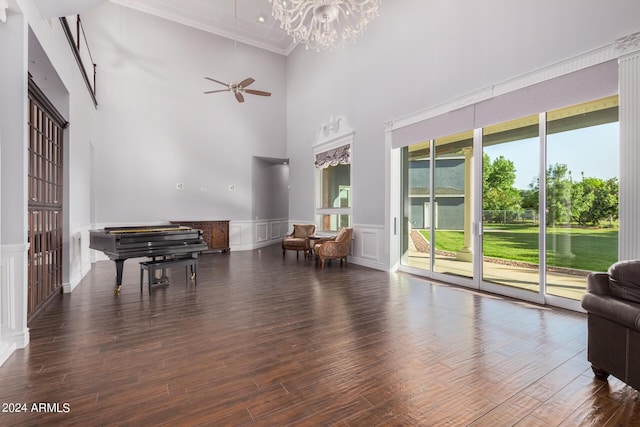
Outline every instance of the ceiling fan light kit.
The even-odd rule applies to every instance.
[[[293,38],[295,43],[303,43],[306,49],[314,49],[318,51],[322,49],[331,49],[351,43],[363,32],[367,24],[377,16],[380,0],[268,0],[272,5],[272,16],[281,22],[280,26]]]

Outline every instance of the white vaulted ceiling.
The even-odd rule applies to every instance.
[[[113,3],[209,32],[260,48],[283,55],[288,55],[295,46],[291,38],[281,29],[279,24],[271,15],[271,6],[268,0],[237,0],[237,20],[234,14],[235,6],[235,0],[109,0]],[[259,22],[260,17],[264,17],[264,22]]]
[[[85,11],[97,5],[106,1],[107,0],[58,0],[54,1],[48,0],[34,0],[35,3],[42,18],[47,18],[60,17],[81,14]]]

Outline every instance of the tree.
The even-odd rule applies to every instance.
[[[571,192],[571,197],[572,201],[571,206],[571,216],[573,221],[577,222],[581,225],[584,225],[591,221],[592,217],[591,217],[594,199],[593,183],[590,182],[591,178],[583,179],[583,180],[572,185]]]
[[[525,190],[520,190],[520,194],[522,202],[522,209],[531,209],[538,213],[539,205],[539,181],[540,180],[536,179],[529,184],[529,188]]]
[[[521,206],[521,198],[518,190],[514,188],[516,174],[516,170],[512,161],[501,156],[497,158],[492,162],[486,152],[483,156],[483,210],[519,210]]]
[[[546,175],[547,189],[546,197],[547,207],[547,225],[565,224],[570,222],[571,218],[571,203],[572,205],[571,195],[572,181],[571,183],[570,173],[566,164],[558,164],[556,163],[548,167]]]
[[[573,203],[579,207],[572,209],[572,218],[580,224],[599,225],[600,221],[608,220],[612,221],[618,218],[618,178],[611,178],[606,180],[590,177],[592,178],[583,178],[581,182],[574,184],[572,191]]]

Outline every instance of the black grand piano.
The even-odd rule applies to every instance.
[[[157,257],[169,258],[180,257],[188,257],[197,258],[200,253],[208,249],[201,230],[175,225],[162,225],[160,226],[125,227],[109,227],[99,230],[90,230],[90,248],[104,253],[116,263],[116,274],[115,295],[119,294],[122,283],[123,264],[127,258],[148,257],[155,259]]]

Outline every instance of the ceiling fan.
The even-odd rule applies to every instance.
[[[236,100],[240,103],[244,102],[244,98],[243,93],[245,93],[262,96],[271,96],[271,92],[261,91],[262,90],[245,89],[255,81],[254,79],[249,77],[238,83],[235,82],[227,83],[208,77],[204,78],[227,87],[227,89],[214,90],[210,91],[205,91],[204,94],[223,92],[232,92],[235,96]],[[237,34],[237,0],[234,0],[234,20],[236,32]],[[237,38],[234,34],[234,59],[237,51]]]
[[[265,91],[250,89],[245,88],[256,81],[252,78],[247,78],[242,81],[238,83],[225,83],[215,79],[209,77],[205,77],[205,79],[215,82],[227,87],[227,89],[215,90],[209,91],[205,91],[204,94],[216,93],[221,92],[232,92],[235,96],[238,102],[244,102],[244,98],[243,93],[245,93],[262,96],[271,96],[271,93]]]

